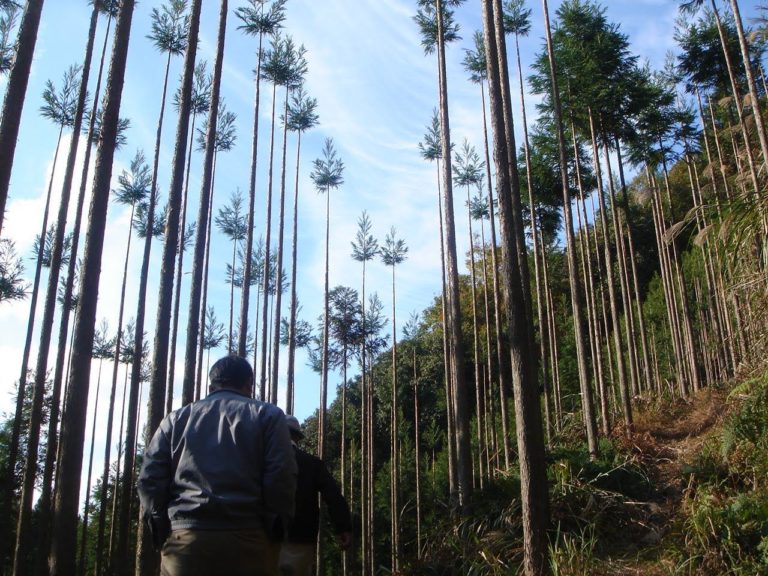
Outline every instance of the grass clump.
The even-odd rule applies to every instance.
[[[768,377],[738,385],[730,394],[731,410],[719,434],[712,437],[703,447],[697,459],[684,469],[688,482],[682,505],[682,534],[676,550],[679,560],[678,566],[681,574],[724,575],[749,575],[768,574]]]

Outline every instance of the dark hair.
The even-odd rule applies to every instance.
[[[222,358],[215,362],[209,373],[211,388],[231,388],[241,390],[246,388],[252,384],[253,376],[253,371],[248,361],[241,357],[234,355],[230,355]]]

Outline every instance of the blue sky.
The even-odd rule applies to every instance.
[[[288,0],[286,32],[308,49],[307,93],[318,99],[320,125],[302,138],[298,290],[304,318],[314,324],[322,308],[325,198],[315,192],[308,174],[325,138],[332,137],[346,167],[343,186],[331,196],[331,287],[340,284],[360,288],[360,265],[349,257],[360,211],[368,210],[380,241],[393,225],[409,246],[408,260],[398,268],[397,315],[400,323],[429,304],[440,290],[439,234],[434,166],[422,160],[417,149],[437,99],[436,57],[424,55],[414,17],[415,0]],[[57,128],[39,116],[42,89],[49,78],[58,84],[66,68],[82,59],[90,11],[86,0],[50,0],[45,4],[18,144],[3,235],[13,239],[31,277],[34,267],[29,255],[34,237],[39,231],[46,188],[51,173]],[[248,190],[256,41],[241,34],[233,11],[242,1],[230,1],[222,93],[229,108],[238,115],[236,149],[219,156],[213,209],[218,210],[236,189]],[[114,179],[126,168],[138,147],[151,159],[165,62],[147,39],[151,9],[160,6],[160,0],[143,0],[136,5],[121,116],[131,119],[127,145],[116,157]],[[661,0],[609,0],[604,3],[609,19],[620,24],[635,53],[660,68],[667,52],[674,49],[673,34],[678,2]],[[479,0],[470,0],[456,12],[463,39],[448,49],[448,76],[452,137],[459,144],[465,137],[480,149],[483,137],[479,87],[468,82],[460,62],[475,30],[481,28]],[[111,203],[97,318],[107,318],[115,328],[129,215],[127,208]],[[11,385],[18,376],[29,302],[0,305],[0,361],[5,368],[0,376],[0,412],[12,411]],[[221,321],[228,315],[228,289],[223,276],[230,249],[223,239],[214,243],[210,274],[210,299]],[[256,234],[263,233],[271,89],[262,91]],[[318,406],[319,377],[306,368],[303,354],[297,360],[296,414],[303,419]],[[213,62],[219,5],[211,0],[204,0],[199,57]],[[169,184],[176,116],[169,106],[164,130],[158,183],[164,197]],[[530,37],[521,40],[524,70],[544,44],[540,2],[531,2],[534,23]],[[369,266],[368,292],[377,291],[390,312],[390,271],[379,262]],[[459,254],[467,251],[466,213],[461,191],[457,191],[455,204]],[[134,314],[140,255],[135,249],[131,258],[126,319]],[[195,152],[190,190],[190,218],[196,217],[201,157]],[[147,327],[150,343],[154,335],[155,291],[150,288]],[[288,189],[293,189],[295,141],[289,137]],[[61,157],[54,178],[54,215],[63,161]],[[182,66],[180,57],[171,64],[172,90]],[[741,1],[744,17],[753,16],[757,2]],[[153,245],[153,271],[159,270],[160,243]],[[97,44],[103,40],[104,20],[100,21]],[[528,110],[533,112],[536,97],[528,99]],[[560,2],[552,1],[549,8],[553,14]],[[334,390],[339,377],[333,376],[329,382]],[[187,306],[182,303],[184,326]]]

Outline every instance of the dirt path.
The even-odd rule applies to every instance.
[[[664,563],[660,553],[678,514],[688,482],[683,472],[685,465],[694,462],[706,440],[718,427],[726,413],[726,394],[721,390],[707,389],[696,394],[688,401],[680,400],[665,406],[639,410],[635,425],[635,431],[628,446],[648,471],[655,488],[655,495],[650,501],[636,504],[645,510],[636,518],[644,535],[619,559],[606,559],[602,573],[620,576],[640,575],[645,576],[660,576],[670,574],[673,567]]]

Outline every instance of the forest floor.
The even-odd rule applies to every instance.
[[[636,414],[635,430],[631,437],[625,440],[627,448],[643,466],[654,488],[650,499],[642,502],[625,502],[627,522],[625,527],[617,527],[616,541],[612,543],[601,540],[597,573],[626,576],[632,575],[655,576],[669,575],[675,572],[675,564],[681,560],[680,555],[675,562],[668,553],[671,548],[684,551],[684,532],[682,526],[682,508],[687,494],[693,489],[694,476],[688,473],[707,439],[718,432],[728,411],[726,400],[727,391],[710,388],[701,391],[689,399],[639,409]]]

